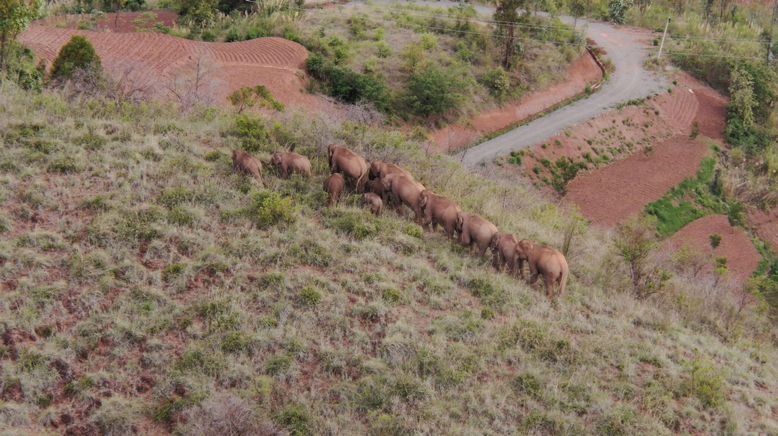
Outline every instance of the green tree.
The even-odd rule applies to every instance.
[[[608,7],[609,19],[613,22],[620,24],[624,23],[626,19],[626,13],[632,5],[632,0],[609,0]]]
[[[408,99],[410,108],[415,115],[426,117],[444,115],[454,108],[462,98],[461,90],[465,84],[453,73],[433,65],[427,65],[417,69],[411,76],[408,85]]]
[[[667,272],[649,264],[649,258],[652,252],[658,245],[656,234],[656,221],[650,217],[635,217],[618,226],[614,241],[618,255],[623,258],[629,269],[633,290],[638,298],[645,298],[654,293],[661,291],[670,277]]]
[[[192,27],[203,29],[213,24],[216,18],[218,4],[219,4],[218,0],[182,0],[179,12],[182,16],[185,23]]]
[[[527,0],[498,0],[496,9],[493,16],[496,23],[496,31],[495,36],[498,40],[502,38],[503,48],[502,64],[505,69],[510,69],[515,48],[516,32],[516,24],[519,18],[518,9],[527,7]]]
[[[37,17],[40,7],[39,0],[0,0],[0,71],[4,71],[6,66],[9,47],[19,33],[25,29],[33,19]]]
[[[586,0],[570,0],[569,9],[571,14],[574,18],[574,30],[577,26],[577,22],[578,18],[583,16],[586,12],[586,8],[588,3]]]
[[[68,80],[73,79],[75,74],[79,71],[93,72],[94,73],[99,72],[101,68],[101,62],[92,45],[87,39],[81,36],[74,36],[68,43],[63,46],[54,62],[52,66],[51,75],[51,80]]]
[[[729,89],[731,97],[729,109],[731,116],[736,116],[745,128],[751,128],[754,124],[754,109],[756,105],[756,100],[754,95],[753,82],[751,76],[741,68],[737,68],[732,71],[730,87]]]

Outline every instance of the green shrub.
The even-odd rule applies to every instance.
[[[325,224],[329,227],[333,228],[342,233],[349,235],[354,238],[360,240],[378,235],[379,229],[374,220],[370,219],[366,219],[366,213],[342,209],[344,210],[333,209],[326,214],[325,219]]]
[[[306,63],[306,70],[315,78],[323,83],[325,92],[331,96],[341,101],[352,104],[362,102],[368,102],[374,104],[377,109],[385,112],[389,110],[390,100],[390,95],[385,83],[380,77],[373,74],[360,74],[348,68],[324,59],[322,55],[315,53],[310,55]]]
[[[715,249],[719,246],[722,239],[722,236],[718,234],[711,234],[709,237],[711,247]]]
[[[726,399],[724,384],[725,380],[720,371],[711,364],[700,359],[696,359],[687,365],[689,376],[688,380],[682,385],[682,390],[688,395],[695,396],[706,407],[714,409],[719,408],[723,405]]]
[[[320,302],[322,298],[321,293],[311,286],[303,288],[299,295],[299,300],[301,304],[305,306],[312,307],[317,306]]]
[[[242,211],[242,214],[247,217],[260,229],[278,225],[284,225],[293,223],[296,219],[297,210],[293,203],[291,198],[286,198],[275,192],[265,191],[254,193],[251,199],[249,206]]]
[[[69,174],[76,173],[81,171],[81,167],[74,158],[68,156],[58,158],[51,162],[48,167],[48,171],[52,173]]]
[[[501,68],[497,67],[490,70],[486,73],[482,79],[482,82],[489,91],[491,95],[498,99],[502,99],[510,92],[511,83],[509,75]]]
[[[101,62],[92,45],[87,39],[81,36],[73,36],[69,42],[62,47],[57,58],[53,62],[51,70],[51,80],[71,80],[78,71],[83,71],[97,73],[101,70]]]
[[[287,354],[282,354],[271,357],[267,362],[265,366],[265,370],[266,374],[271,375],[277,375],[282,374],[289,370],[294,360]]]
[[[306,436],[313,435],[312,420],[307,410],[301,405],[289,405],[274,417],[274,422],[285,429],[293,436]]]
[[[408,82],[406,99],[410,110],[415,115],[423,117],[442,116],[454,109],[464,98],[462,91],[465,87],[463,81],[454,73],[434,65],[427,65],[416,69],[411,75]]]
[[[236,116],[235,124],[235,128],[232,133],[240,139],[242,148],[249,152],[256,152],[261,150],[270,151],[269,142],[270,144],[270,132],[265,122],[261,119],[247,115]]]

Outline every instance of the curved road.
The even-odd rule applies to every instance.
[[[456,157],[466,166],[471,168],[488,163],[499,157],[540,143],[571,126],[581,123],[593,118],[623,102],[649,96],[667,88],[668,85],[664,79],[653,73],[646,70],[643,65],[648,55],[647,46],[642,40],[637,31],[607,23],[578,19],[578,28],[583,28],[586,35],[606,51],[615,68],[608,81],[596,92],[587,98],[582,99],[515,129],[465,150]],[[412,3],[435,7],[449,7],[456,6],[457,2],[443,1],[417,1]],[[491,17],[494,9],[488,6],[473,5],[479,14]],[[374,3],[390,4],[403,2],[395,0],[374,0]],[[573,17],[561,17],[562,21],[573,24]]]

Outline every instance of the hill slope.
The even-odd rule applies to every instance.
[[[355,123],[338,123],[290,113],[275,122],[208,111],[182,117],[173,108],[94,101],[65,101],[57,93],[27,94],[7,86],[0,89],[0,169],[2,240],[0,244],[0,336],[0,429],[24,432],[54,430],[78,434],[102,432],[225,432],[226,425],[246,434],[269,433],[278,428],[295,434],[512,433],[568,433],[777,432],[778,388],[774,329],[759,315],[735,316],[694,284],[677,279],[661,298],[638,302],[628,293],[627,276],[605,236],[581,226],[568,255],[573,274],[569,295],[554,309],[538,291],[492,269],[486,260],[474,259],[440,235],[427,234],[392,212],[376,219],[350,198],[338,208],[325,211],[321,183],[327,170],[320,152],[330,141],[341,141],[373,158],[395,159],[434,189],[458,199],[465,209],[484,213],[506,231],[558,245],[571,218],[524,189],[477,178],[443,157],[428,157],[408,138]],[[282,142],[313,158],[315,178],[280,180],[266,169],[264,189],[231,172],[229,149],[243,145],[265,159]]]

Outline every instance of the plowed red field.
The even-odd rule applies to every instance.
[[[568,186],[566,199],[578,205],[584,215],[594,222],[608,226],[613,226],[642,211],[646,205],[659,199],[672,188],[687,178],[695,176],[701,161],[707,152],[707,146],[702,142],[690,139],[686,136],[677,136],[659,144],[649,153],[640,151],[624,159],[592,172],[576,177]]]
[[[670,245],[675,248],[686,245],[703,253],[711,255],[712,258],[721,257],[727,258],[727,267],[735,279],[745,281],[758,268],[761,258],[748,236],[741,230],[730,225],[726,216],[720,215],[714,215],[701,218],[687,225],[669,239]],[[715,249],[711,247],[710,238],[714,233],[721,236],[720,245]],[[707,271],[712,271],[713,267],[712,261]]]
[[[307,57],[307,51],[303,46],[283,38],[263,38],[233,43],[212,43],[193,41],[156,33],[131,33],[84,31],[51,27],[35,23],[19,37],[20,41],[28,46],[50,65],[62,46],[75,35],[85,36],[94,46],[106,71],[117,80],[121,80],[125,88],[134,89],[148,97],[163,98],[174,98],[175,94],[191,92],[198,76],[197,94],[207,103],[226,104],[226,97],[235,90],[245,86],[265,85],[278,100],[289,106],[319,109],[327,105],[323,99],[306,93],[302,68]]]
[[[778,251],[778,207],[769,212],[764,212],[756,209],[749,211],[748,217],[751,225],[755,227],[759,237],[768,242],[774,251]]]

